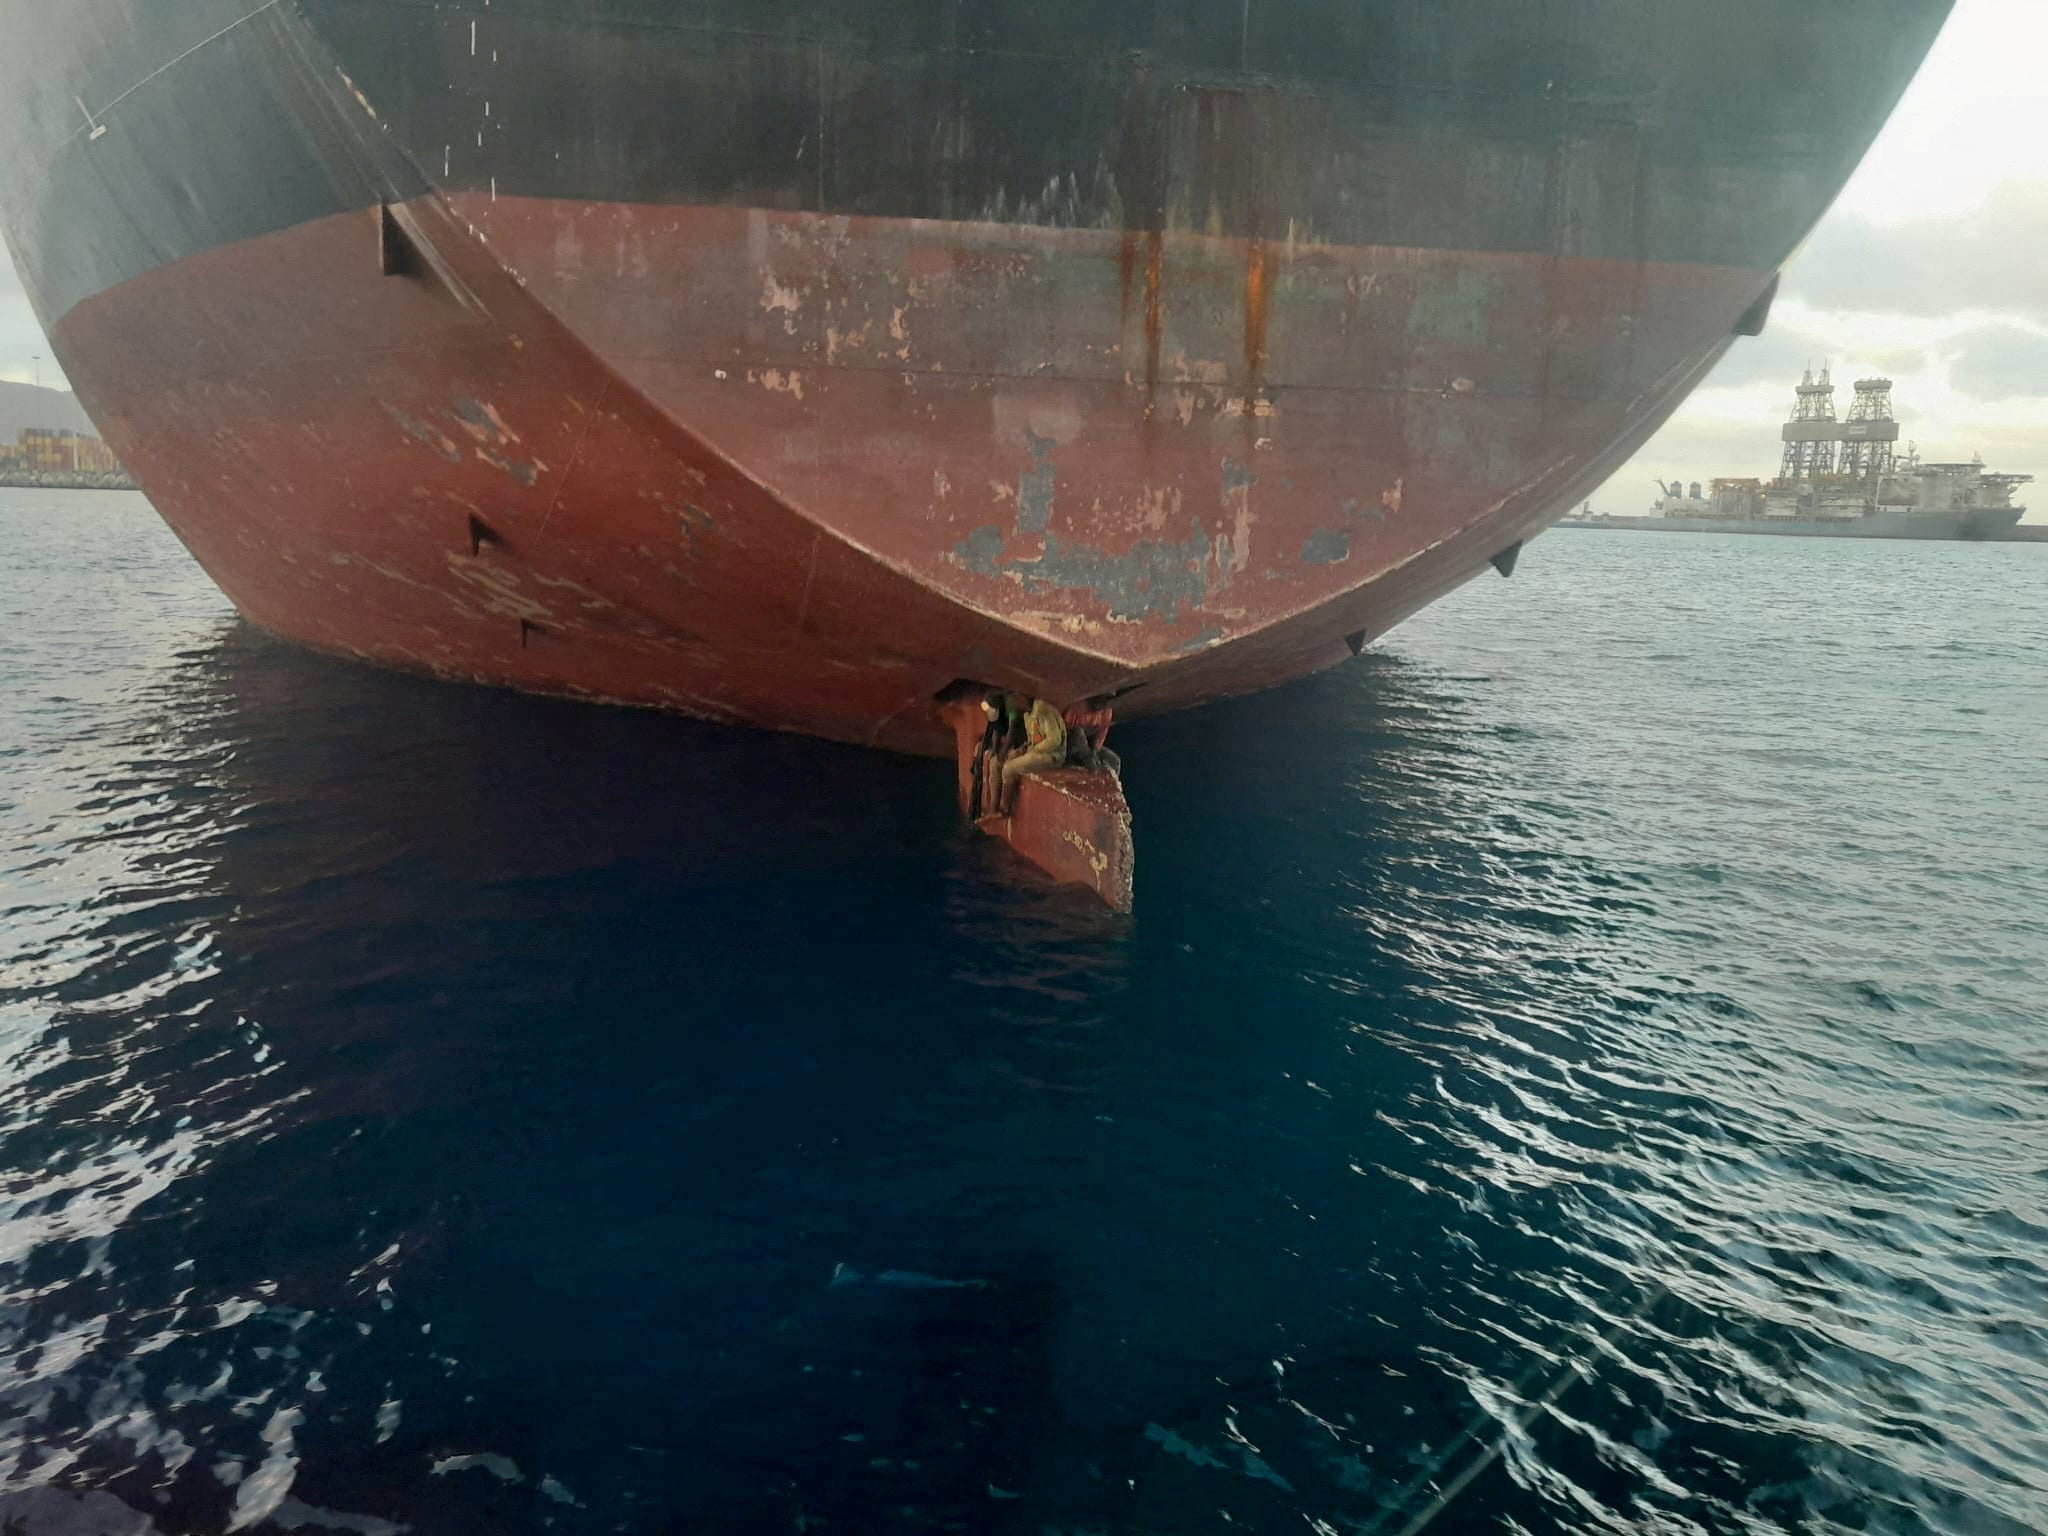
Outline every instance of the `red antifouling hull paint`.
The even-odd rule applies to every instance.
[[[948,750],[935,696],[962,680],[1065,701],[1114,690],[1127,717],[1260,688],[1339,660],[1539,527],[1646,435],[1711,358],[1762,277],[1737,269],[1318,248],[1174,235],[1130,269],[1117,234],[699,209],[427,198],[399,212],[397,276],[375,213],[335,216],[163,265],[79,305],[59,328],[66,353],[94,359],[89,402],[122,456],[195,556],[253,622],[312,647],[436,675],[682,712],[918,753]]]

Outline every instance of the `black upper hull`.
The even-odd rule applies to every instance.
[[[1181,228],[1318,242],[1719,264],[1774,271],[1837,192],[1932,41],[1950,0],[1259,0],[543,0],[430,6],[391,0],[1,0],[0,220],[44,321],[160,263],[434,187],[611,202],[717,204],[854,214],[1140,229]],[[336,105],[337,93],[374,111],[381,130],[370,142]]]

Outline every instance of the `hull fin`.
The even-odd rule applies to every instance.
[[[1766,288],[1735,323],[1734,334],[1741,337],[1757,337],[1763,334],[1779,288],[1780,279],[1775,274]]]
[[[379,248],[380,270],[384,276],[415,277],[421,275],[423,264],[410,240],[394,215],[390,204],[379,205]]]

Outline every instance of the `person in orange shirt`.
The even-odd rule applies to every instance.
[[[1104,694],[1069,707],[1064,716],[1068,744],[1067,761],[1073,765],[1094,771],[1105,771],[1120,778],[1121,762],[1117,754],[1106,749],[1106,740],[1113,719],[1110,698]]]

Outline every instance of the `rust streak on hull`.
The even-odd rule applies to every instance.
[[[1269,277],[1267,245],[1263,238],[1254,238],[1249,243],[1246,255],[1243,298],[1243,352],[1247,399],[1255,399],[1262,389],[1267,359],[1267,335],[1269,320]]]

